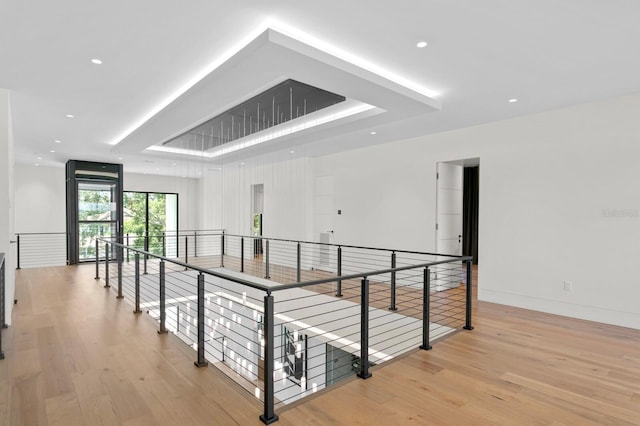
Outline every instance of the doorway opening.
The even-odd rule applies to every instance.
[[[436,252],[441,254],[473,256],[475,265],[478,261],[478,218],[479,196],[479,176],[480,158],[475,158],[437,163],[436,220]]]
[[[251,227],[251,234],[255,237],[259,237],[263,236],[264,191],[264,184],[255,184],[251,186],[251,204],[252,208]],[[261,238],[255,238],[254,241],[253,256],[258,257],[262,255],[263,251],[263,244]]]
[[[95,260],[96,239],[102,237],[114,238],[116,242],[122,243],[123,210],[122,205],[122,176],[123,172],[121,164],[99,163],[74,160],[69,160],[66,164],[66,194],[67,264],[75,264],[85,261]]]
[[[479,255],[478,250],[478,237],[479,223],[478,219],[479,195],[479,176],[480,158],[472,158],[446,162],[437,163],[436,218],[436,253],[461,256],[472,256],[474,265],[478,264]],[[456,287],[458,284],[438,281],[439,272],[439,267],[434,268],[436,291],[444,291]]]

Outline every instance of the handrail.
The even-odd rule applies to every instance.
[[[259,290],[266,291],[270,289],[270,287],[221,273],[209,269],[203,268],[177,260],[158,255],[122,244],[114,241],[110,241],[106,238],[100,238],[95,239],[99,241],[139,253],[146,256],[155,258],[190,269],[203,273],[238,283]]]
[[[438,256],[444,256],[461,259],[465,257],[463,256],[436,253],[415,251],[395,249],[351,245],[319,242],[308,241],[287,239],[274,238],[263,236],[245,236],[237,234],[232,234],[224,233],[228,236],[261,239],[267,239],[272,241],[291,242],[297,242],[306,244],[330,246],[337,247],[372,250],[375,251],[398,252],[399,253],[414,254]]]
[[[378,251],[393,252],[408,254],[426,255],[435,256],[444,256],[456,259],[464,260],[466,256],[460,255],[447,254],[428,252],[398,249],[374,247],[351,245],[299,240],[276,238],[265,236],[259,236],[232,234],[224,232],[224,228],[220,230],[214,229],[212,230],[201,230],[165,231],[168,232],[176,232],[176,234],[167,235],[161,234],[148,234],[147,237],[175,237],[176,235],[183,236],[188,232],[193,232],[196,234],[190,234],[201,237],[215,235],[223,235],[231,237],[249,238],[254,239],[297,243],[326,246],[368,250]]]
[[[460,259],[437,261],[406,266],[373,271],[359,274],[343,275],[342,276],[323,279],[304,282],[286,284],[278,285],[280,286],[268,287],[271,292],[296,288],[307,287],[307,286],[323,284],[336,281],[339,279],[343,281],[345,280],[361,278],[365,279],[368,277],[386,274],[388,273],[421,268],[426,268],[437,265],[459,261],[465,262],[473,260],[472,256],[464,256]]]
[[[393,268],[390,268],[362,273],[338,276],[324,279],[273,286],[265,286],[254,282],[241,279],[218,272],[214,270],[203,268],[174,259],[165,257],[138,249],[113,241],[107,241],[107,238],[97,238],[97,240],[136,252],[190,269],[238,283],[256,289],[263,290],[269,295],[273,292],[284,290],[334,282],[338,280],[345,280],[363,278],[395,272],[428,267],[458,261],[464,262],[473,260],[472,256],[457,256],[452,259],[437,261]],[[279,240],[283,241],[296,242],[293,240]],[[354,248],[354,246],[341,246],[348,247]]]
[[[62,231],[64,232],[16,232],[15,235],[57,235],[66,234],[66,232]]]

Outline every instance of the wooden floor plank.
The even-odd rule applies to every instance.
[[[461,331],[435,344],[431,351],[417,350],[392,362],[372,369],[373,377],[367,380],[353,379],[278,411],[281,425],[443,425],[456,424],[553,425],[640,424],[640,331],[577,320],[477,301],[474,316],[475,331]],[[201,425],[215,424],[260,425],[261,404],[214,367],[194,368],[195,353],[172,335],[157,335],[157,325],[148,315],[132,315],[131,307],[103,288],[103,282],[94,280],[93,265],[17,270],[16,306],[11,327],[3,332],[5,360],[0,361],[0,424],[19,425],[96,425]],[[411,304],[411,297],[399,294],[398,303]],[[335,291],[329,286],[318,286],[317,291]],[[380,304],[388,303],[381,291]],[[345,284],[345,298],[351,287]]]

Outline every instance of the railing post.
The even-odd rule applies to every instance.
[[[158,330],[158,334],[167,334],[168,332],[166,328],[166,312],[165,305],[166,301],[165,284],[165,261],[161,259],[159,266],[159,279],[160,313],[160,329]]]
[[[117,299],[123,299],[122,290],[122,281],[123,277],[122,276],[123,256],[124,254],[122,246],[116,246],[116,250],[117,268],[118,278]]]
[[[301,246],[299,242],[297,244],[297,265],[296,282],[300,282],[301,280]]]
[[[166,257],[166,233],[167,232],[163,231],[162,236],[162,256],[165,257]]]
[[[185,263],[188,263],[188,237],[189,236],[185,235]]]
[[[149,251],[148,238],[148,234],[145,230],[144,241],[144,251],[147,252]],[[148,255],[145,252],[144,257],[144,272],[145,276],[148,272],[147,271],[147,269]]]
[[[466,323],[463,329],[469,330],[473,330],[474,328],[472,325],[472,286],[473,282],[472,273],[472,259],[466,261]]]
[[[267,239],[265,243],[265,278],[268,279],[270,278],[269,269],[269,240]]]
[[[244,239],[245,238],[241,237],[240,242],[241,247],[240,260],[241,264],[240,265],[240,272],[244,272]]]
[[[259,418],[265,424],[270,424],[276,422],[279,418],[274,411],[274,345],[274,299],[270,292],[264,298],[264,388],[264,412]]]
[[[131,262],[130,261],[130,252],[129,248],[130,244],[129,233],[127,233],[126,236],[126,242],[127,250],[126,248],[127,256],[127,263]]]
[[[97,281],[99,278],[99,241],[96,237],[95,245],[96,261],[96,266],[95,264],[96,269],[96,273],[95,278]]]
[[[109,281],[109,251],[110,251],[108,243],[105,243],[105,283],[104,287],[107,288],[111,287],[110,286]]]
[[[360,334],[361,338],[361,347],[360,372],[356,375],[363,379],[367,379],[372,376],[369,370],[369,360],[368,356],[369,342],[369,282],[366,276],[361,280],[361,330]]]
[[[197,360],[193,363],[198,367],[203,367],[208,365],[208,363],[205,359],[205,301],[204,293],[205,285],[204,273],[200,272],[197,279],[197,314],[198,318],[197,325]]]
[[[339,246],[337,252],[338,250],[337,257],[338,255],[337,264],[337,276],[340,277],[342,276],[342,248],[343,247]],[[342,279],[338,278],[337,282],[337,286],[336,297],[341,297],[343,296],[342,291]]]
[[[225,247],[225,237],[224,232],[221,236],[221,262],[220,266],[223,267],[224,267],[224,263]]]
[[[419,349],[428,350],[432,349],[430,342],[430,271],[428,267],[424,269],[423,284],[423,315],[422,319],[423,325],[423,333],[422,344]]]
[[[390,305],[389,310],[395,311],[397,310],[396,301],[396,271],[391,271],[391,284]],[[391,267],[392,269],[396,268],[396,254],[394,250],[391,256]]]
[[[17,264],[16,269],[21,269],[20,264],[20,235],[18,234],[17,233],[16,238],[17,249],[16,258]]]
[[[140,261],[139,263],[140,258],[139,253],[136,252],[134,255],[135,269],[135,308],[134,313],[141,313],[140,306]]]
[[[2,333],[1,328],[5,328],[5,263],[3,258],[0,265],[0,327],[0,360],[5,359],[5,356],[2,349]]]
[[[198,257],[197,248],[197,231],[194,231],[194,257]]]

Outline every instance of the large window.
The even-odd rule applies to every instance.
[[[170,257],[177,257],[178,209],[178,194],[170,193],[125,192],[123,197],[124,219],[124,232],[125,242],[134,247],[159,255]]]

